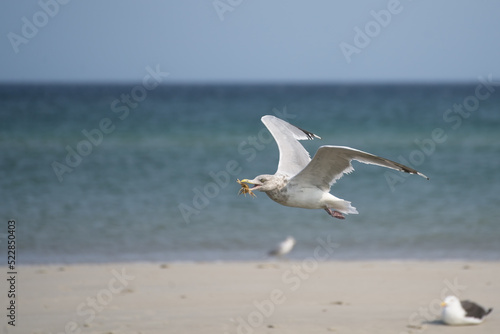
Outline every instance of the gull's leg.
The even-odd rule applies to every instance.
[[[342,213],[339,212],[335,210],[331,210],[330,208],[325,208],[325,211],[331,216],[335,218],[341,219],[345,219],[345,218]]]

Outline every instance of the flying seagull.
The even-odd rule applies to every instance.
[[[480,306],[472,302],[468,301],[460,301],[457,297],[453,296],[446,297],[441,305],[443,306],[442,315],[442,319],[445,324],[452,325],[466,325],[479,324],[483,321],[485,316],[489,314],[492,310],[492,308],[486,310]]]
[[[253,195],[253,190],[264,192],[274,201],[285,206],[312,209],[324,209],[330,216],[340,219],[345,219],[344,214],[358,214],[356,208],[351,206],[351,202],[338,198],[329,193],[331,187],[338,179],[354,170],[351,164],[352,159],[363,163],[381,166],[412,174],[416,174],[428,179],[425,175],[411,168],[390,160],[348,147],[325,145],[319,148],[312,160],[304,147],[300,144],[298,140],[311,140],[315,138],[322,139],[318,136],[271,115],[266,115],[260,119],[271,133],[277,143],[279,150],[279,162],[277,172],[273,175],[264,174],[251,179],[237,180],[242,186],[240,193]],[[251,189],[246,183],[254,185]]]
[[[296,241],[293,237],[289,236],[277,246],[277,248],[269,252],[270,257],[271,256],[276,256],[280,257],[289,253],[293,248],[296,243]]]

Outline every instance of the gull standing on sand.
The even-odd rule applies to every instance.
[[[330,216],[340,219],[345,219],[344,214],[358,214],[356,208],[352,206],[350,202],[336,197],[329,193],[331,187],[338,179],[354,170],[351,164],[352,159],[363,163],[381,166],[412,174],[416,174],[428,179],[425,175],[411,168],[390,160],[348,147],[325,145],[319,148],[312,160],[308,153],[298,140],[310,140],[315,137],[321,139],[319,136],[290,124],[274,116],[266,115],[260,119],[271,133],[279,147],[279,162],[277,172],[273,175],[264,174],[251,179],[238,180],[242,187],[239,193],[250,194],[255,196],[252,191],[257,190],[264,192],[274,201],[285,206],[312,209],[324,209]],[[255,185],[250,189],[246,183]]]
[[[293,237],[289,236],[277,246],[277,248],[269,252],[270,257],[271,256],[278,256],[280,257],[289,253],[293,248],[296,243],[296,241]]]
[[[466,325],[479,324],[483,322],[485,316],[489,314],[492,310],[492,308],[486,310],[480,306],[472,302],[468,301],[460,301],[457,297],[453,296],[446,297],[441,305],[443,306],[442,317],[443,322],[449,325]]]

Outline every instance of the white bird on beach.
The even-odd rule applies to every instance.
[[[269,255],[274,256],[278,256],[280,257],[289,253],[293,248],[296,243],[296,241],[293,237],[289,236],[277,246],[277,248],[269,252]]]
[[[334,218],[345,219],[344,214],[358,214],[356,208],[352,206],[350,202],[336,197],[329,193],[331,186],[346,173],[347,174],[354,170],[351,164],[352,159],[363,163],[381,166],[412,174],[416,174],[428,179],[425,175],[411,168],[390,160],[348,147],[324,145],[319,148],[312,160],[304,147],[300,144],[298,140],[309,140],[315,137],[321,139],[319,136],[290,124],[274,116],[266,115],[260,119],[272,134],[279,148],[279,162],[277,172],[273,175],[264,174],[251,179],[237,180],[242,186],[240,193],[249,194],[255,196],[252,191],[257,190],[264,192],[274,201],[285,206],[312,209],[323,209]],[[250,189],[246,183],[255,185]]]
[[[479,324],[483,322],[485,316],[492,312],[492,308],[486,310],[480,306],[472,302],[468,301],[460,301],[457,297],[453,296],[446,297],[441,305],[443,306],[442,315],[442,320],[445,324],[452,325],[468,325]]]

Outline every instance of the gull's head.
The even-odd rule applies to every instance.
[[[448,308],[452,309],[457,308],[461,308],[461,303],[459,299],[455,296],[447,296],[441,304],[442,307],[444,308]]]
[[[274,175],[270,175],[265,174],[261,175],[260,175],[253,179],[244,179],[240,181],[243,183],[248,183],[253,185],[254,186],[250,188],[252,191],[257,190],[264,192],[273,190],[277,188],[276,180]]]

